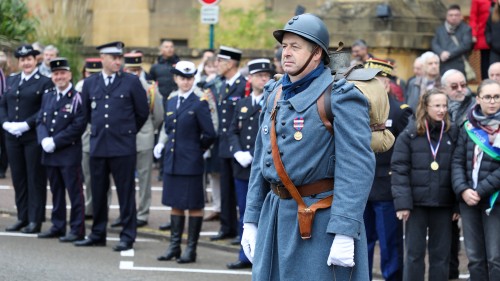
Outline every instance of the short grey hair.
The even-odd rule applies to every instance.
[[[57,56],[59,54],[59,50],[53,45],[50,45],[46,46],[43,50],[43,52],[48,51],[55,51]]]
[[[462,75],[464,78],[465,80],[465,75],[460,71],[455,69],[451,69],[449,70],[448,70],[442,75],[441,80],[441,84],[442,86],[446,86],[447,84],[447,79],[451,76],[458,73]]]
[[[425,64],[425,62],[429,59],[434,57],[439,59],[439,56],[435,53],[431,51],[428,51],[424,53],[420,56],[421,58],[423,63]]]
[[[359,39],[353,42],[351,47],[359,46],[361,47],[368,48],[368,44],[367,46],[366,40],[365,42],[363,39]]]

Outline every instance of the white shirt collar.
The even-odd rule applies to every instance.
[[[64,96],[69,92],[72,87],[72,83],[70,82],[68,86],[62,91],[60,91],[57,87],[56,89],[57,93],[62,93],[63,95],[61,96]]]
[[[105,82],[105,84],[109,82],[107,80],[108,78],[106,77],[111,76],[111,83],[113,83],[116,76],[116,73],[114,73],[110,75],[106,74],[103,70],[101,73],[102,73],[103,78]]]
[[[36,74],[34,73],[38,73],[37,72],[36,68],[31,74],[27,75],[22,71],[21,72],[21,80],[25,79],[23,80],[27,81],[34,75]]]

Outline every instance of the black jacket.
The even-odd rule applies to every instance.
[[[486,40],[491,50],[497,53],[500,53],[500,22],[492,22],[491,13],[486,24],[485,33]]]
[[[467,189],[473,187],[472,178],[472,166],[475,144],[468,136],[464,127],[460,131],[456,149],[453,154],[452,171],[452,183],[454,191],[458,196],[460,201],[464,202],[460,194]],[[495,160],[485,153],[483,153],[478,175],[478,182],[476,190],[481,198],[478,206],[484,209],[489,208],[489,199],[492,194],[500,189],[500,162]],[[497,200],[496,204],[498,205],[499,201]]]
[[[375,176],[369,198],[370,201],[389,201],[393,200],[391,189],[391,159],[394,148],[394,146],[389,150],[382,153],[376,153],[376,167]],[[412,112],[411,108],[407,105],[397,101],[395,97],[389,95],[390,111],[388,121],[386,122],[386,126],[394,136],[396,139],[407,125]]]
[[[175,55],[165,60],[161,55],[158,59],[158,62],[151,67],[149,75],[150,75],[151,79],[158,82],[158,86],[160,93],[163,97],[164,104],[171,92],[177,90],[177,86],[173,79],[173,75],[170,71],[174,68],[179,59],[178,55]]]
[[[434,171],[429,167],[433,160],[432,153],[426,135],[421,136],[417,136],[416,131],[416,122],[412,119],[405,130],[400,134],[396,142],[391,162],[392,173],[392,192],[394,199],[395,210],[412,210],[414,206],[439,207],[453,207],[455,204],[455,196],[451,184],[451,160],[457,136],[457,130],[453,125],[448,132],[444,132],[437,156],[436,160],[439,165],[439,169]],[[430,123],[431,137],[434,147],[439,139],[440,129],[440,125],[434,126]]]

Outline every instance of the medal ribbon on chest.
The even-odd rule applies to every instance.
[[[430,147],[432,155],[434,160],[431,162],[430,167],[431,169],[435,171],[439,169],[439,165],[437,161],[436,160],[437,155],[444,131],[445,123],[444,121],[441,121],[442,126],[441,127],[440,135],[439,140],[435,148],[434,146],[433,146],[431,141],[429,129],[427,120],[425,120],[426,132],[427,137]]]

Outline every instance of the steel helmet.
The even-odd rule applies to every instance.
[[[295,16],[288,21],[285,25],[283,29],[273,31],[273,35],[277,41],[281,43],[283,39],[285,32],[288,32],[296,34],[310,41],[319,45],[324,51],[324,55],[325,63],[328,64],[329,62],[328,50],[329,44],[329,34],[328,30],[326,26],[322,20],[316,16],[308,13]]]

